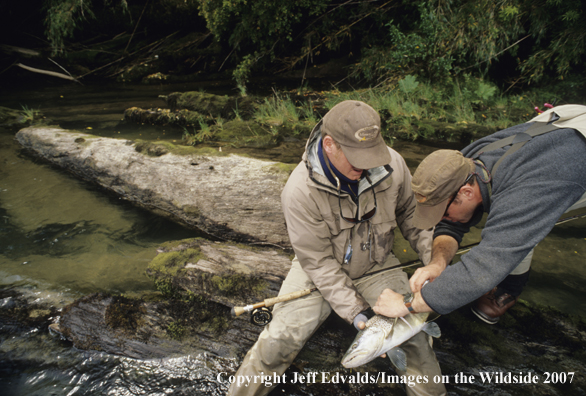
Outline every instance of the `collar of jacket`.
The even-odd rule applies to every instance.
[[[303,158],[308,169],[311,180],[320,185],[328,188],[337,191],[337,186],[333,185],[326,176],[318,156],[318,146],[321,142],[321,120],[314,128],[307,142],[305,151]],[[366,190],[379,184],[391,175],[393,171],[390,165],[387,165],[370,169],[366,171],[373,185],[364,177],[360,180],[358,187],[358,195],[362,194]],[[343,194],[348,194],[346,193],[342,191]]]
[[[490,213],[491,201],[491,197],[488,188],[487,184],[485,184],[478,176],[474,176],[476,177],[476,182],[479,186],[480,191],[483,203],[482,202],[483,210],[484,212],[489,213]],[[482,174],[482,169],[480,165],[476,164],[476,172],[480,174]]]

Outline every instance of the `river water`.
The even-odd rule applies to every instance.
[[[166,241],[199,236],[197,232],[159,218],[72,176],[21,153],[13,137],[18,128],[0,128],[0,292],[16,290],[34,301],[59,308],[84,295],[95,292],[123,293],[130,296],[153,290],[153,283],[144,275],[147,264],[155,256],[157,246]],[[209,395],[224,394],[227,385],[216,382],[217,373],[234,371],[237,361],[204,354],[167,359],[143,361],[108,355],[97,352],[77,350],[42,328],[21,325],[6,319],[0,319],[0,392],[4,395]],[[95,85],[85,86],[52,82],[40,88],[22,88],[3,92],[0,105],[20,110],[22,106],[41,111],[55,124],[65,128],[83,130],[97,135],[172,141],[179,142],[183,132],[177,129],[139,125],[124,125],[121,121],[125,109],[134,106],[145,108],[160,107],[165,103],[157,96],[179,91],[202,90],[213,93],[230,93],[230,89],[219,84],[138,86],[122,85]],[[586,218],[557,226],[537,248],[531,280],[522,297],[527,300],[556,307],[568,313],[586,316]],[[405,157],[412,170],[434,147],[396,141],[395,148]],[[395,251],[403,261],[414,258],[404,241],[399,241]],[[462,244],[479,241],[480,230],[474,230]],[[11,298],[0,299],[0,312],[11,304]]]

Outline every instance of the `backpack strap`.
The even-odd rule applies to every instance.
[[[473,158],[476,159],[483,153],[502,148],[511,144],[511,146],[494,165],[491,172],[493,178],[497,169],[505,158],[519,150],[523,145],[534,137],[550,132],[560,128],[557,126],[553,125],[553,123],[536,122],[524,132],[499,140],[491,143],[482,148]]]

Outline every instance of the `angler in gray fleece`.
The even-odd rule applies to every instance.
[[[482,242],[461,257],[461,261],[447,267],[439,277],[422,289],[422,298],[435,312],[446,314],[476,299],[500,283],[551,230],[560,216],[586,193],[586,139],[574,129],[560,129],[531,139],[521,150],[504,159],[492,181],[492,195],[489,199],[488,186],[476,175],[482,196],[482,202],[471,221],[465,224],[443,220],[435,227],[434,238],[440,235],[448,235],[461,242],[463,234],[480,221],[484,212],[489,213],[482,234]],[[521,124],[496,133],[473,143],[461,151],[465,157],[472,157],[482,147],[496,140],[525,131],[530,125]],[[490,170],[509,147],[483,153],[479,158]],[[481,166],[477,165],[476,173],[482,174]]]
[[[567,105],[552,109],[560,109],[550,118],[535,125],[552,124],[560,128],[531,138],[517,151],[503,157],[511,146],[494,149],[486,147],[491,143],[526,131],[535,123],[531,122],[512,127],[481,139],[467,146],[461,153],[454,150],[439,150],[429,155],[419,166],[413,177],[412,186],[417,202],[413,223],[420,228],[435,227],[431,261],[427,266],[417,270],[409,280],[414,296],[404,298],[388,289],[384,290],[373,309],[377,313],[392,317],[404,316],[410,312],[434,311],[441,314],[446,314],[479,298],[503,282],[528,256],[531,251],[551,230],[561,215],[569,209],[586,206],[586,106]],[[465,233],[480,221],[484,213],[488,214],[480,244],[461,257],[461,262],[449,265]],[[502,157],[502,161],[495,172],[494,166]]]

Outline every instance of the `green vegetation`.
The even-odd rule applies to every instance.
[[[190,248],[185,250],[165,252],[159,254],[149,263],[149,269],[158,273],[163,274],[168,278],[176,276],[179,271],[183,270],[186,263],[191,262],[197,262],[203,256],[199,248]]]
[[[177,126],[184,129],[184,142],[190,145],[217,143],[237,147],[274,147],[288,138],[303,139],[330,107],[344,99],[361,99],[380,111],[386,139],[434,139],[464,142],[530,119],[545,102],[558,104],[581,102],[586,82],[582,72],[586,58],[586,25],[582,23],[584,9],[580,0],[503,0],[497,3],[486,0],[419,0],[334,2],[330,0],[257,0],[141,0],[129,3],[125,0],[41,0],[45,35],[62,62],[70,61],[77,69],[127,81],[155,80],[170,81],[187,75],[195,79],[230,79],[234,81],[236,95],[214,95],[202,92],[176,92],[164,97],[170,109],[128,109],[124,116],[134,121]],[[323,71],[322,77],[331,80],[334,73],[355,88],[352,92],[332,91],[307,94],[307,88],[275,93],[267,99],[256,97],[251,82],[256,77],[293,71],[300,84],[307,84],[306,72],[327,64],[331,66]],[[161,147],[139,146],[146,155],[164,155]],[[35,113],[25,108],[24,120],[33,118]]]
[[[292,100],[289,95],[275,92],[271,97],[266,98],[261,102],[258,98],[251,102],[246,98],[240,101],[233,98],[221,97],[225,104],[221,107],[210,105],[215,108],[215,112],[210,111],[210,116],[206,117],[200,115],[198,120],[192,127],[183,127],[183,141],[189,145],[197,145],[202,143],[219,142],[236,147],[262,147],[273,146],[286,136],[306,137],[318,120],[313,108],[314,104],[312,100]],[[176,102],[195,108],[206,107],[205,100],[209,100],[209,104],[218,103],[215,95],[198,93],[202,99],[197,99],[197,105],[192,101],[181,100]],[[241,113],[236,107],[226,119],[221,115],[226,114],[225,108],[232,102],[237,107],[239,102],[243,102],[247,109]],[[193,97],[194,93],[186,92],[181,97]],[[144,117],[139,117],[139,121],[144,121]]]
[[[40,114],[39,112],[33,109],[29,108],[25,105],[23,105],[22,108],[22,116],[20,120],[21,123],[26,124],[33,124],[38,121]]]
[[[23,124],[28,125],[35,125],[46,124],[47,121],[40,111],[30,108],[26,105],[22,105],[22,110],[16,110],[9,108],[0,106],[0,124],[6,126],[15,126],[22,127]]]
[[[182,325],[180,321],[175,321],[170,323],[169,323],[167,327],[167,332],[170,338],[175,340],[179,340],[180,341],[184,336],[187,330],[184,325]]]
[[[290,54],[288,60],[291,66],[322,52],[341,53],[342,46],[361,52],[361,58],[354,66],[354,71],[372,81],[393,80],[398,76],[413,74],[427,78],[442,78],[458,75],[466,71],[485,74],[501,59],[512,61],[511,67],[517,69],[516,79],[527,82],[539,81],[545,77],[563,78],[582,62],[586,47],[586,27],[580,22],[583,11],[580,0],[563,1],[559,0],[506,0],[502,2],[461,0],[423,0],[396,2],[355,2],[337,3],[326,0],[311,0],[257,1],[252,4],[243,0],[206,0],[200,2],[200,9],[209,29],[219,41],[224,40],[242,55],[239,68],[248,72],[252,63],[271,62],[278,52],[286,48]],[[245,79],[234,76],[239,85],[243,84]]]
[[[326,93],[325,106],[329,108],[346,99],[361,100],[373,106],[381,115],[386,139],[424,139],[459,140],[462,131],[467,131],[470,138],[487,134],[528,120],[536,115],[534,107],[542,107],[543,103],[557,100],[562,98],[554,93],[537,90],[527,90],[523,95],[502,93],[497,87],[481,79],[468,76],[460,80],[453,80],[440,84],[433,85],[417,81],[416,77],[409,75],[399,81],[394,87],[359,90],[348,92],[331,91]]]
[[[264,102],[259,105],[252,118],[260,124],[268,127],[271,134],[276,135],[279,133],[279,128],[284,128],[289,130],[292,135],[298,135],[311,130],[317,121],[311,100],[297,103],[288,96],[274,92],[274,95],[269,98],[265,98]]]
[[[416,76],[419,82],[445,82],[450,79],[481,78],[504,89],[508,87],[526,88],[530,84],[573,80],[583,87],[584,81],[581,75],[586,57],[586,28],[581,0],[504,0],[497,2],[486,0],[421,0],[336,2],[329,0],[260,0],[253,2],[242,0],[144,0],[129,3],[125,0],[40,0],[44,6],[41,15],[46,37],[54,53],[80,60],[79,54],[83,53],[103,75],[122,76],[137,68],[141,70],[137,79],[154,75],[158,81],[178,73],[208,73],[227,72],[234,80],[241,95],[250,94],[249,80],[254,74],[306,68],[335,59],[345,59],[349,64],[348,72],[359,80],[376,86],[391,85],[408,75]],[[31,9],[19,5],[22,15]],[[82,48],[70,40],[84,41]]]
[[[230,296],[239,295],[246,293],[250,293],[260,297],[262,296],[267,287],[267,283],[262,279],[248,277],[237,273],[226,275],[213,275],[209,282],[219,294]]]
[[[208,141],[212,140],[214,136],[215,132],[208,124],[204,116],[200,116],[197,122],[199,126],[199,131],[197,131],[195,127],[192,134],[185,126],[183,129],[184,130],[183,139],[187,144],[194,145]],[[223,121],[215,123],[221,130]],[[220,116],[219,120],[223,120]]]
[[[450,78],[438,83],[432,83],[413,75],[406,75],[395,83],[372,88],[343,91],[337,90],[317,92],[305,92],[301,96],[297,90],[286,92],[273,91],[273,95],[262,100],[249,97],[241,99],[247,106],[246,117],[234,109],[225,119],[223,115],[230,104],[240,103],[233,98],[203,93],[186,92],[175,98],[173,103],[200,109],[208,107],[215,109],[216,113],[210,111],[206,117],[194,111],[199,117],[193,126],[184,127],[184,143],[195,146],[202,143],[235,147],[272,147],[288,139],[306,139],[313,127],[326,112],[342,100],[362,100],[375,108],[381,116],[384,137],[390,144],[394,139],[411,140],[434,140],[467,142],[505,128],[527,121],[536,115],[534,108],[543,108],[544,103],[568,103],[573,95],[567,84],[559,84],[548,89],[538,88],[526,89],[521,95],[512,91],[507,92],[485,79],[466,74],[458,78]],[[150,155],[163,155],[166,151],[175,152],[178,148],[166,147],[167,143],[140,143],[136,149]],[[144,117],[137,117],[139,122],[145,121]],[[220,107],[213,103],[224,103]],[[184,125],[181,121],[174,125]],[[188,111],[183,109],[175,112]]]

